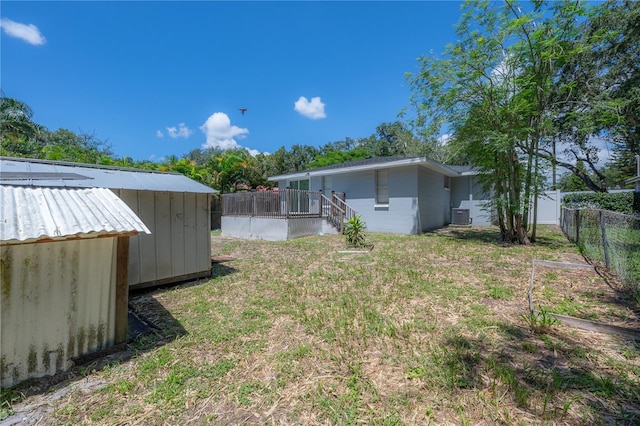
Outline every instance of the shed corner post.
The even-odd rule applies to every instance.
[[[129,236],[117,237],[116,272],[116,291],[115,314],[115,345],[123,343],[127,340],[128,322],[128,297],[129,293],[128,276],[129,246]]]

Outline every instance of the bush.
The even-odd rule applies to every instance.
[[[563,204],[569,208],[589,208],[607,210],[627,214],[634,214],[634,192],[620,192],[618,193],[577,193],[564,195]]]
[[[366,226],[365,222],[362,220],[360,215],[355,215],[347,221],[345,225],[344,232],[346,239],[347,245],[352,246],[356,248],[362,248],[366,246],[365,238],[366,236],[365,232]]]

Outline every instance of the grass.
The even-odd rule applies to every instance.
[[[640,420],[640,347],[637,342],[585,332],[551,322],[544,312],[562,312],[606,322],[638,325],[638,305],[627,306],[611,287],[617,285],[588,270],[551,270],[536,277],[535,300],[544,313],[529,317],[527,295],[532,258],[580,262],[579,252],[552,228],[542,227],[538,245],[527,247],[501,245],[494,230],[460,229],[415,236],[367,235],[376,248],[365,255],[345,257],[338,253],[345,246],[343,237],[327,235],[274,243],[212,237],[214,254],[230,255],[237,260],[214,266],[214,278],[197,284],[158,290],[130,298],[134,307],[161,328],[161,337],[147,337],[131,344],[132,359],[84,374],[83,380],[102,380],[107,384],[98,389],[77,389],[54,403],[46,424],[355,424],[395,425],[408,424],[637,424]],[[15,400],[18,391],[5,394]]]

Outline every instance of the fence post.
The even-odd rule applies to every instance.
[[[285,217],[287,218],[289,217],[290,205],[291,201],[290,200],[290,191],[289,187],[287,187],[284,192],[284,197],[285,209],[284,214],[285,212]]]
[[[575,234],[575,238],[576,244],[580,247],[580,220],[580,209],[576,209],[575,212],[575,225],[576,229]]]
[[[605,220],[604,211],[600,209],[599,213],[599,217],[602,235],[603,248],[605,261],[605,265],[607,269],[610,269],[610,263],[608,249],[605,227]]]
[[[257,206],[256,193],[250,193],[252,206],[252,216],[257,216]]]

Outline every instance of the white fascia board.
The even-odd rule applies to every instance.
[[[460,173],[446,166],[423,157],[418,158],[402,159],[401,160],[345,167],[341,167],[319,170],[311,170],[303,172],[268,177],[269,181],[287,180],[340,174],[369,170],[384,169],[413,165],[420,165],[439,172],[450,177],[460,176]]]

